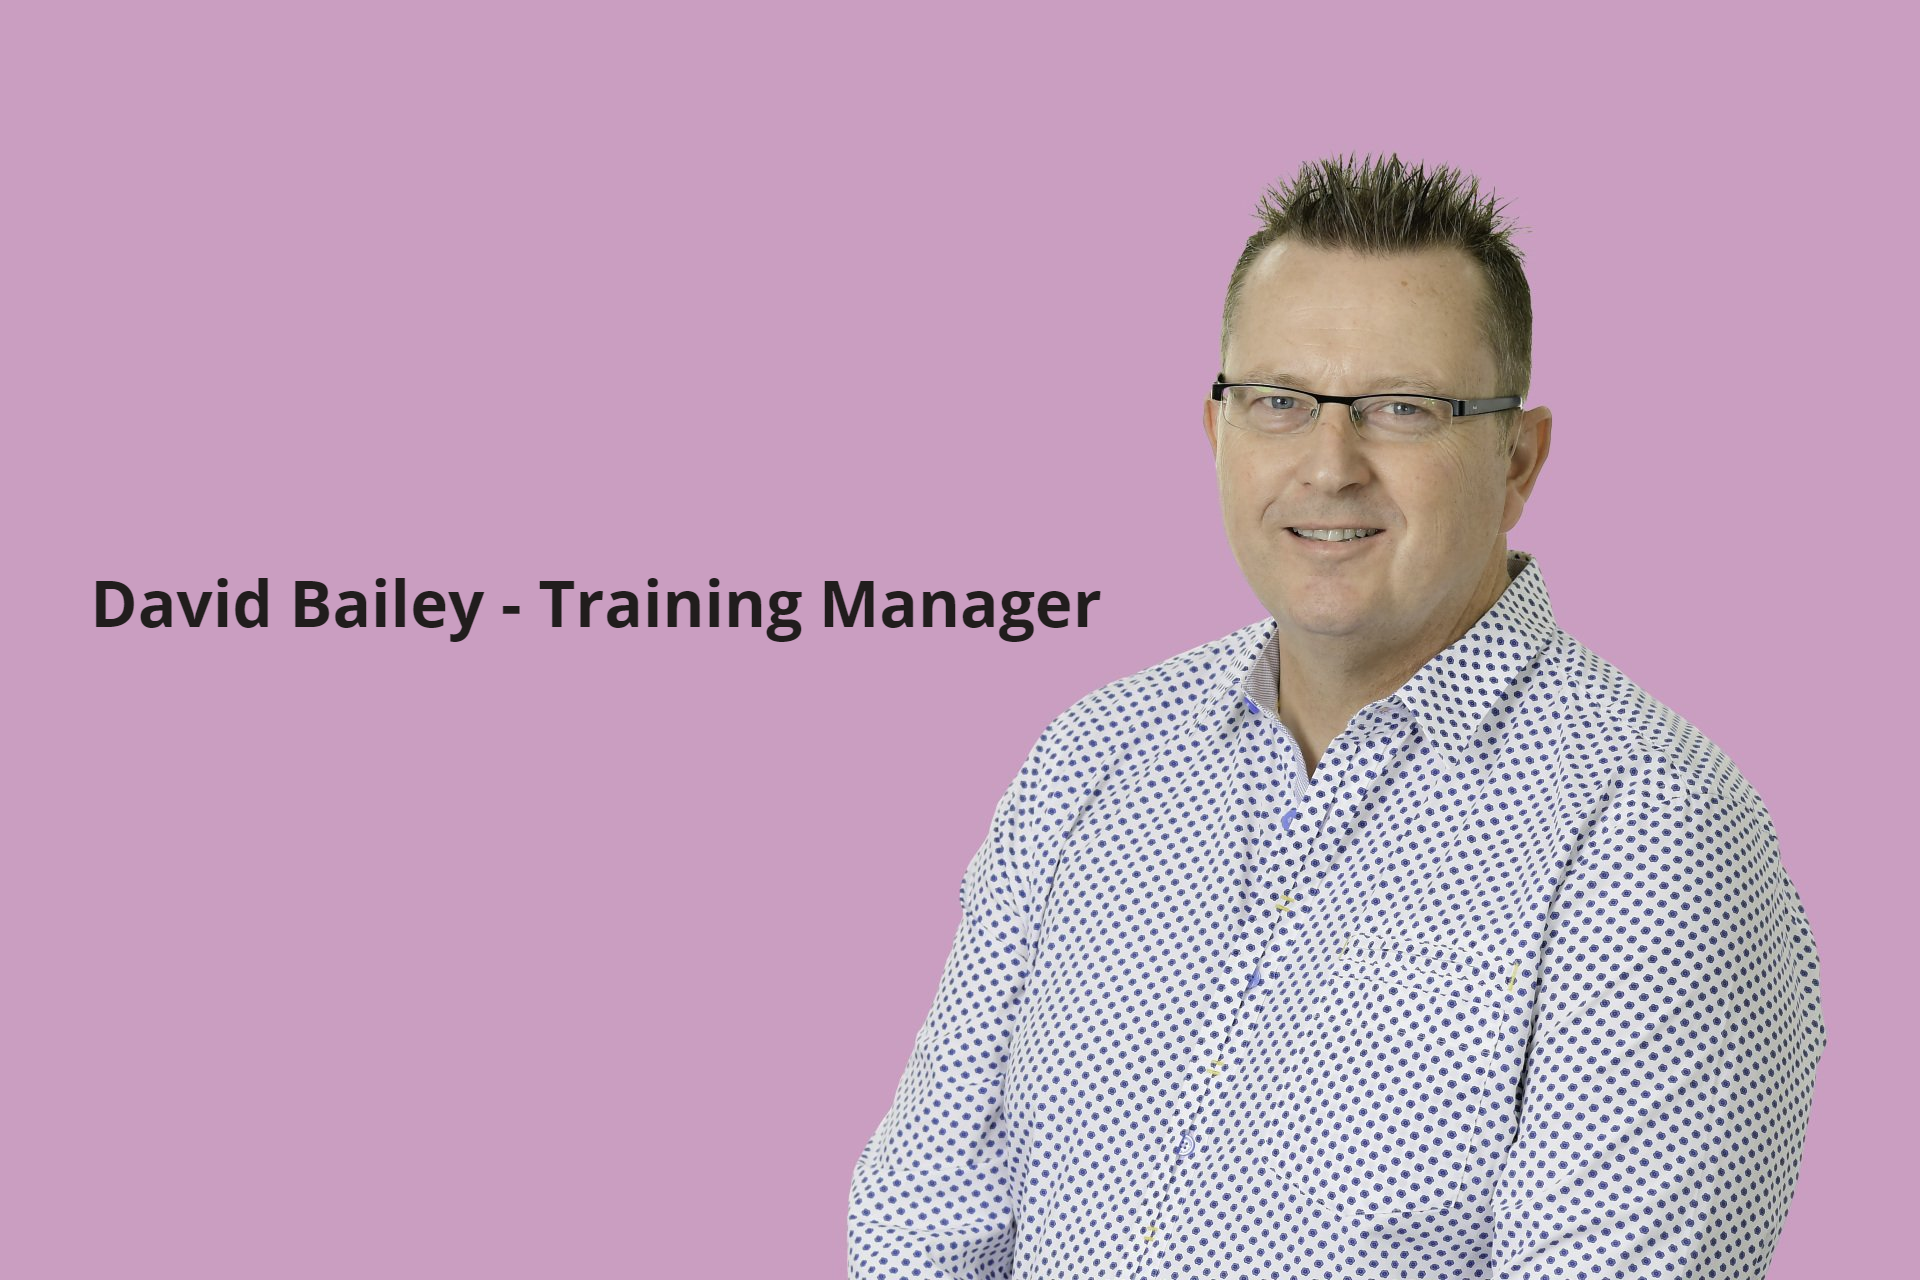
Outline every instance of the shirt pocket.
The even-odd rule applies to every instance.
[[[1482,1136],[1495,1083],[1495,1056],[1508,1014],[1507,971],[1501,962],[1471,951],[1374,933],[1356,934],[1301,985],[1310,1006],[1300,1036],[1283,1064],[1261,1132],[1260,1155],[1272,1175],[1290,1185],[1294,1192],[1344,1218],[1416,1218],[1455,1213],[1478,1191]]]
[[[971,1033],[934,1038],[925,1024],[918,1033],[890,1109],[881,1126],[879,1148],[886,1169],[934,1171],[966,1168],[997,1153],[1005,1126],[1002,1108],[1004,1077]]]

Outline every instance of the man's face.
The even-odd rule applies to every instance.
[[[1458,637],[1506,586],[1505,533],[1516,525],[1546,453],[1552,418],[1545,408],[1529,409],[1517,426],[1517,446],[1511,456],[1500,447],[1499,414],[1457,418],[1431,439],[1370,441],[1359,438],[1343,405],[1323,405],[1318,422],[1301,435],[1277,438],[1253,435],[1223,421],[1220,403],[1208,400],[1204,424],[1214,450],[1227,536],[1243,573],[1288,640],[1334,636],[1357,661],[1420,663]],[[1512,393],[1495,382],[1495,364],[1476,310],[1485,286],[1477,264],[1457,249],[1432,249],[1374,258],[1282,240],[1267,249],[1249,272],[1232,321],[1223,372],[1229,382],[1269,382],[1320,394],[1353,395],[1399,390],[1475,399]],[[1371,537],[1345,542],[1307,541],[1291,531],[1296,526],[1378,529]]]

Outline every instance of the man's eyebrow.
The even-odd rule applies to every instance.
[[[1448,394],[1427,378],[1410,375],[1389,375],[1376,378],[1365,384],[1367,392],[1387,392],[1399,390],[1420,390],[1439,397]],[[1280,372],[1256,371],[1240,377],[1228,378],[1228,382],[1241,382],[1285,387],[1300,390],[1311,390],[1300,375]]]

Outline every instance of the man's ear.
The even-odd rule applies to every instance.
[[[1537,406],[1524,412],[1515,427],[1511,450],[1508,456],[1506,500],[1502,528],[1509,533],[1518,523],[1550,451],[1552,416],[1550,407]]]
[[[1212,454],[1217,460],[1218,452],[1217,429],[1215,411],[1219,402],[1209,397],[1203,400],[1203,424]]]

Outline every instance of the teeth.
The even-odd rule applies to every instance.
[[[1358,529],[1318,530],[1296,529],[1291,530],[1295,535],[1312,540],[1331,541],[1346,541],[1368,536],[1378,532],[1378,530]]]

